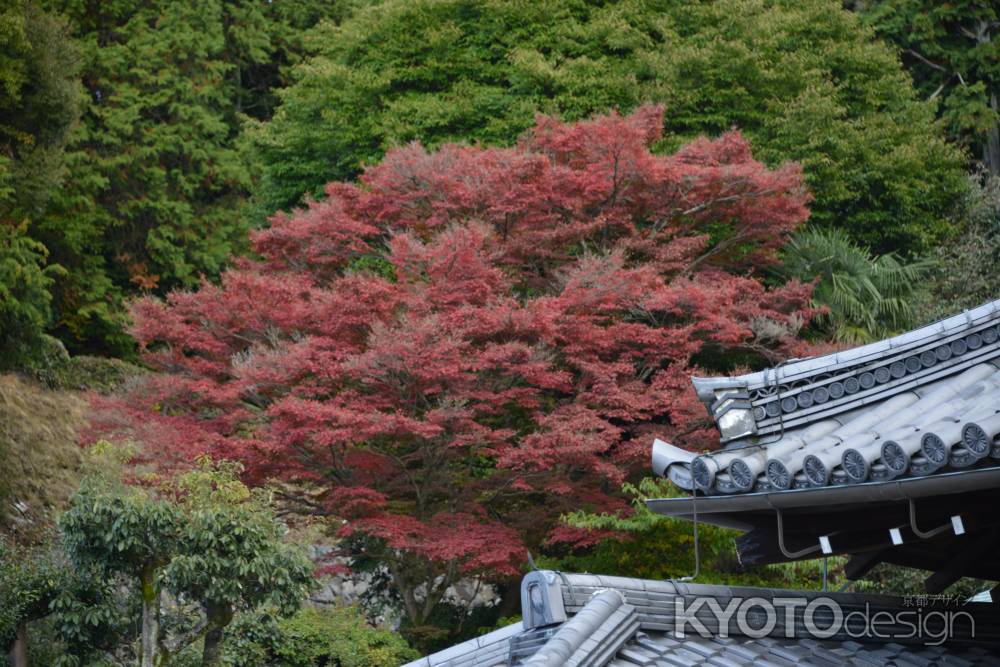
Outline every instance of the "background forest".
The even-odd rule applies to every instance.
[[[0,7],[0,388],[0,642],[16,665],[393,665],[480,633],[519,612],[518,581],[531,560],[541,566],[658,578],[682,576],[694,569],[691,526],[654,519],[638,501],[674,491],[645,477],[653,435],[696,449],[719,442],[687,382],[692,373],[729,373],[880,338],[997,297],[1000,285],[1000,11],[994,2],[779,0],[271,0],[7,0]],[[748,569],[736,564],[729,532],[702,529],[702,581],[818,587],[818,564]],[[861,587],[905,591],[907,573],[877,570]]]

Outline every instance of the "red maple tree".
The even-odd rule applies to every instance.
[[[513,149],[450,145],[429,152],[416,143],[392,151],[356,183],[331,183],[325,200],[275,219],[252,239],[257,258],[240,261],[215,284],[134,304],[135,333],[156,375],[97,416],[99,429],[143,440],[148,455],[164,463],[183,462],[201,453],[241,460],[253,480],[278,479],[307,510],[343,519],[343,534],[364,535],[387,565],[410,622],[422,624],[457,577],[514,575],[530,547],[549,539],[584,539],[555,521],[564,510],[621,508],[616,491],[630,468],[644,467],[652,434],[681,434],[694,445],[704,433],[704,412],[688,385],[697,360],[719,349],[788,354],[800,326],[811,316],[808,285],[763,286],[754,271],[772,261],[787,234],[807,218],[807,197],[799,167],[791,164],[772,170],[753,160],[747,143],[737,132],[695,141],[671,156],[654,155],[649,147],[660,138],[663,108],[647,105],[626,118],[615,114],[571,124],[540,116],[533,132]]]

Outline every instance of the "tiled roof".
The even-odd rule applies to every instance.
[[[894,338],[834,354],[786,363],[776,368],[737,377],[692,379],[699,396],[719,427],[725,448],[702,456],[659,441],[654,442],[653,469],[689,491],[697,490],[709,495],[773,491],[885,481],[924,476],[941,471],[1000,465],[1000,447],[993,444],[1000,431],[1000,300]]]
[[[773,629],[748,636],[733,619],[714,622],[694,600],[713,600],[722,609],[734,601],[758,600],[769,601],[805,596],[809,600],[834,600],[845,615],[854,610],[895,612],[907,608],[900,598],[720,586],[541,571],[528,574],[522,583],[522,610],[524,621],[409,663],[406,667],[555,667],[559,666],[616,667],[713,665],[717,667],[732,667],[744,665],[788,666],[877,665],[1000,665],[1000,658],[992,657],[997,646],[1000,613],[989,603],[970,603],[961,608],[975,615],[975,639],[967,634],[937,646],[919,642],[905,645],[857,630],[843,630],[827,638],[811,638],[805,630],[806,615],[800,605],[791,616],[781,615]],[[697,618],[709,632],[677,634],[679,600],[688,619]]]

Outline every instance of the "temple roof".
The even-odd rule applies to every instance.
[[[784,363],[778,367],[738,377],[693,379],[696,391],[719,427],[723,448],[701,456],[658,440],[653,445],[654,472],[667,476],[682,488],[710,495],[789,490],[895,480],[949,471],[997,465],[1000,451],[992,442],[1000,432],[1000,304],[1000,300],[893,338],[838,353]]]
[[[972,602],[950,609],[967,612],[973,623],[954,622],[951,636],[943,644],[928,636],[900,639],[906,628],[899,623],[882,625],[874,633],[862,616],[900,619],[918,612],[912,601],[895,597],[722,586],[534,570],[523,579],[521,591],[523,621],[409,663],[406,667],[555,667],[564,666],[611,667],[713,665],[721,667],[748,665],[780,666],[883,665],[1000,665],[995,653],[1000,637],[1000,612],[993,604]],[[920,615],[935,610],[946,614],[945,601],[927,600]],[[728,618],[721,618],[710,609],[733,609]],[[777,610],[771,618],[767,609]]]
[[[1000,571],[1000,442],[1000,304],[999,300],[888,340],[829,355],[788,362],[774,369],[731,378],[693,379],[697,392],[719,427],[724,447],[701,455],[658,440],[653,443],[653,469],[693,495],[646,501],[655,513],[739,529],[746,533],[735,540],[743,564],[776,563],[836,554],[849,554],[848,577],[856,580],[881,561],[931,571],[924,587],[937,593],[964,576],[997,581]]]

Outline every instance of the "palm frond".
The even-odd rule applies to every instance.
[[[933,262],[923,259],[908,261],[892,253],[875,257],[852,241],[840,230],[807,229],[794,236],[784,250],[782,274],[788,279],[795,278],[805,281],[819,280],[813,295],[814,303],[828,307],[827,325],[836,339],[848,342],[865,342],[887,336],[912,325],[915,315],[913,306],[915,294],[924,289],[924,281],[934,267]]]

